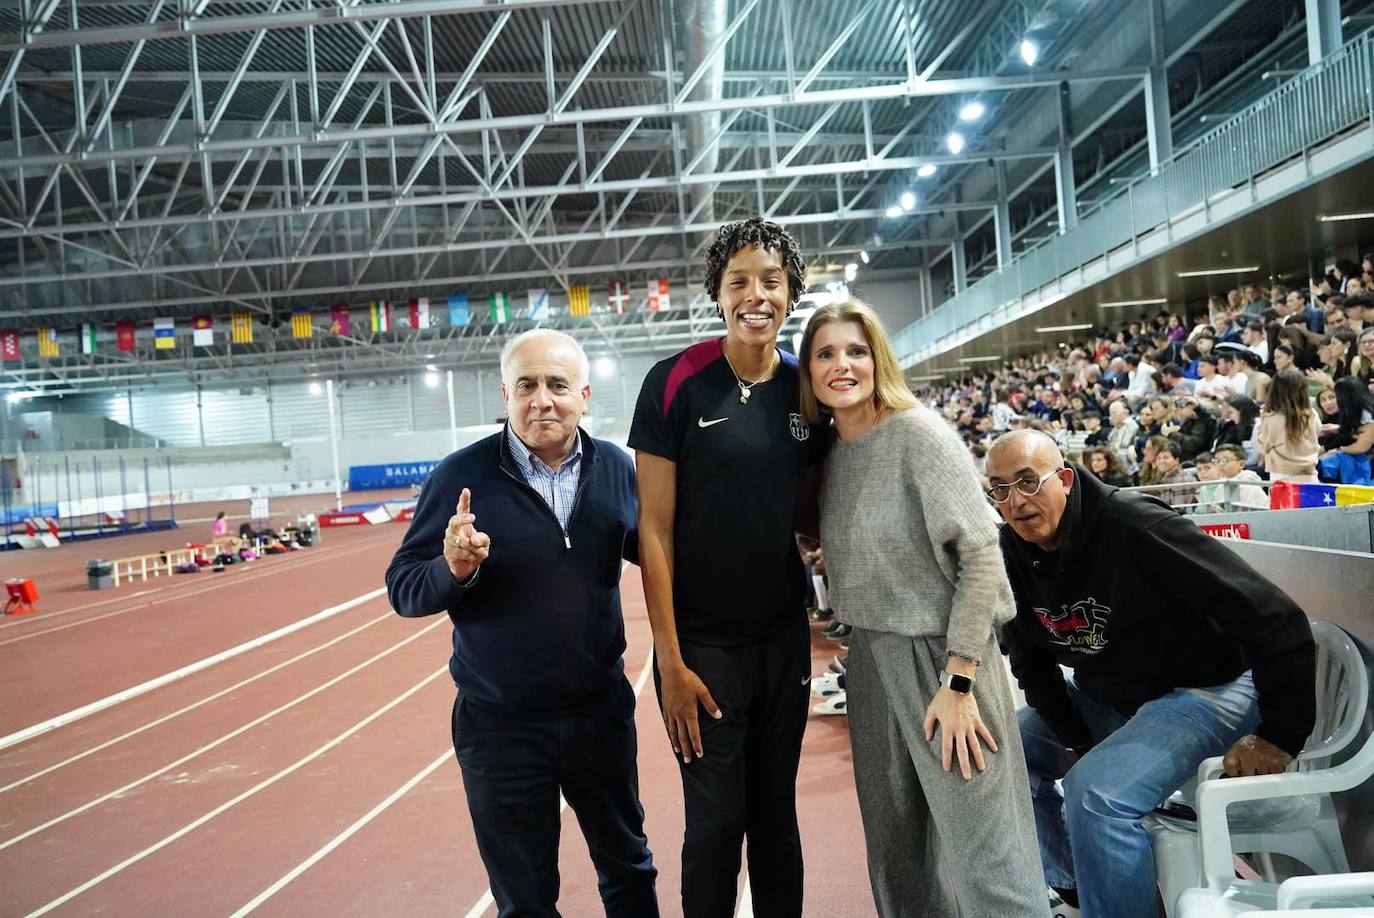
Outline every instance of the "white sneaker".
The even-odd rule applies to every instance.
[[[847,715],[847,707],[846,692],[840,691],[812,708],[815,713],[823,715]]]
[[[811,682],[811,693],[819,698],[826,698],[843,691],[839,684],[839,674],[827,672],[813,678]]]
[[[1048,888],[1048,892],[1050,904],[1050,909],[1052,918],[1080,918],[1081,914],[1081,909],[1068,905],[1053,888]]]

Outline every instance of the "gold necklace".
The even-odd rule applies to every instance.
[[[740,405],[747,405],[753,387],[767,380],[774,369],[777,361],[776,349],[774,349],[772,360],[762,376],[755,380],[747,382],[736,371],[725,350],[722,345],[722,354],[736,380],[741,394],[739,399]]]

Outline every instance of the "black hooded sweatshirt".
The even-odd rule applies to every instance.
[[[1261,711],[1256,734],[1295,756],[1303,748],[1315,719],[1315,646],[1305,614],[1294,601],[1215,538],[1161,502],[1106,485],[1075,464],[1075,477],[1061,525],[1061,550],[1049,554],[1018,537],[1008,524],[1001,529],[1001,545],[1017,604],[1016,617],[1003,628],[1003,644],[1026,698],[1067,748],[1090,746],[1093,737],[1068,693],[1059,665],[1072,667],[1080,690],[1128,716],[1147,702],[1179,688],[1219,686],[1252,669]]]

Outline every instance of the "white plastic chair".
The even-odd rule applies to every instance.
[[[1369,918],[1374,914],[1374,872],[1292,878],[1277,887],[1273,909],[1241,909],[1250,918],[1339,918],[1343,916]],[[1203,889],[1188,890],[1179,902],[1182,913],[1191,916],[1229,916],[1237,913],[1238,900],[1219,903]]]
[[[1200,791],[1204,782],[1212,782],[1214,800],[1223,783],[1233,796],[1222,799],[1246,805],[1234,806],[1228,815],[1223,805],[1221,827],[1229,852],[1255,853],[1268,868],[1270,854],[1287,854],[1318,874],[1344,874],[1349,867],[1330,795],[1320,784],[1293,781],[1299,777],[1347,776],[1349,772],[1328,768],[1332,757],[1352,744],[1362,726],[1369,699],[1369,676],[1357,646],[1345,632],[1329,622],[1315,621],[1310,623],[1317,649],[1316,680],[1316,722],[1305,748],[1296,760],[1295,771],[1281,775],[1217,781],[1222,772],[1222,756],[1203,761],[1197,772],[1197,821],[1153,814],[1144,820],[1153,845],[1159,887],[1167,915],[1174,916],[1183,890],[1208,884],[1199,857],[1198,826],[1203,822]],[[1374,770],[1374,744],[1367,743],[1360,755],[1370,757],[1370,767],[1342,790],[1359,783]],[[1229,855],[1224,870],[1219,867],[1216,876],[1233,877]],[[1268,899],[1272,902],[1274,873],[1267,869]],[[1261,780],[1272,783],[1263,785],[1250,784]]]

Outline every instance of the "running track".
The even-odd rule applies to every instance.
[[[0,739],[0,915],[265,915],[494,915],[474,842],[447,726],[454,690],[447,672],[448,619],[401,620],[379,592],[384,570],[403,533],[400,524],[326,531],[318,547],[212,573],[153,579],[97,593],[85,590],[84,561],[181,545],[208,523],[171,531],[0,555],[0,577],[31,576],[40,588],[39,615],[0,619],[0,738],[18,732],[309,619],[318,620],[166,684],[15,743]],[[872,915],[844,720],[811,716],[798,790],[807,867],[806,914]],[[627,636],[626,673],[639,691],[641,795],[665,915],[678,915],[681,789],[647,677],[651,640],[637,568],[628,568],[623,584]],[[564,813],[561,912],[571,918],[601,914],[593,870],[572,814]],[[323,497],[274,501],[275,510],[304,508],[321,509]],[[818,672],[835,650],[819,633],[812,643]],[[178,518],[214,515],[178,507]]]

